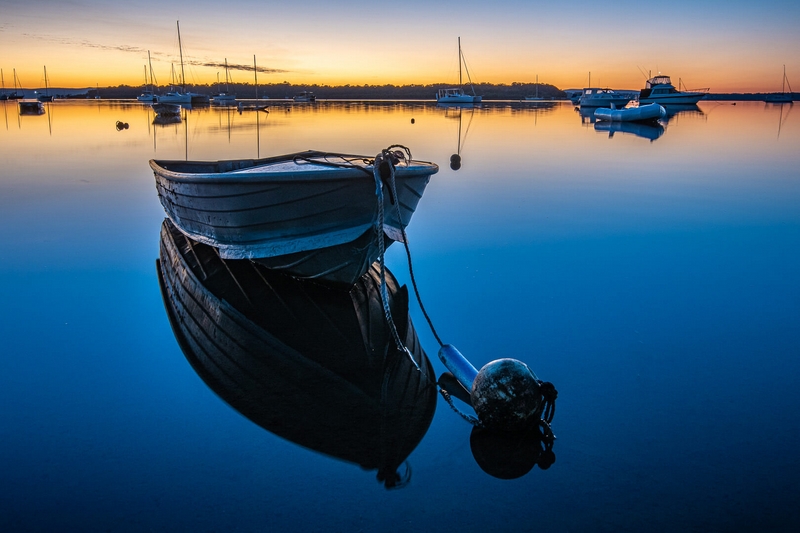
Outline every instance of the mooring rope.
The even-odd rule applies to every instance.
[[[378,223],[375,228],[379,251],[380,291],[385,318],[398,350],[406,354],[418,371],[422,370],[409,350],[401,340],[392,316],[389,302],[385,271],[384,220],[385,216],[384,208],[383,182],[381,173],[386,167],[393,180],[394,172],[394,165],[391,159],[393,147],[389,147],[376,156],[373,167],[373,175],[375,180],[377,201]],[[396,194],[394,194],[395,203],[397,203]]]
[[[390,167],[389,184],[392,197],[396,199],[395,205],[396,213],[403,239],[403,243],[406,253],[410,277],[416,299],[433,335],[441,347],[444,345],[435,328],[430,317],[427,312],[421,298],[414,273],[410,249],[406,232],[402,221],[399,198],[397,193],[394,166],[391,156],[389,157]],[[390,154],[394,156],[398,159],[406,158],[410,162],[412,157],[409,148],[401,145],[393,145],[382,152],[382,155]],[[399,148],[404,151],[399,151],[391,152],[392,148]]]
[[[438,383],[440,393],[452,410],[460,416],[469,423],[475,426],[480,427],[484,426],[478,418],[468,414],[462,412],[455,404],[450,393]]]
[[[440,346],[444,345],[435,328],[432,321],[423,304],[415,277],[408,240],[402,220],[399,196],[396,189],[395,165],[403,160],[411,162],[411,150],[403,145],[391,145],[375,157],[373,172],[376,185],[376,194],[378,198],[378,212],[379,224],[378,231],[381,291],[386,318],[399,349],[406,352],[419,371],[420,368],[410,353],[400,340],[389,309],[386,289],[384,256],[385,250],[383,232],[384,219],[383,184],[388,183],[390,197],[393,201],[407,259],[411,282],[417,301],[434,337]],[[540,424],[550,438],[554,439],[550,425],[554,416],[557,391],[552,383],[537,380],[542,397]],[[470,424],[480,427],[484,426],[480,419],[459,410],[454,403],[451,394],[438,383],[439,391],[450,407]]]

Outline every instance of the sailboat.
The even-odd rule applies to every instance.
[[[782,84],[782,89],[781,93],[772,93],[765,96],[765,101],[769,103],[793,103],[793,93],[788,81],[786,74],[785,64],[784,68]],[[786,89],[787,85],[789,87],[789,91],[787,93]]]
[[[536,75],[535,92],[535,96],[526,96],[525,99],[527,101],[537,101],[542,100],[544,99],[539,96],[539,88],[538,75]]]
[[[466,63],[463,59],[463,53],[461,49],[460,37],[458,38],[459,58],[459,86],[452,88],[444,88],[437,91],[436,97],[437,103],[444,104],[480,103],[483,97],[476,95],[470,78]],[[472,91],[471,95],[465,92],[463,88],[462,73],[462,62],[470,83],[470,87]]]
[[[142,94],[137,97],[137,100],[141,102],[148,102],[150,103],[157,102],[157,97],[154,91],[154,82],[153,78],[152,65],[150,57],[150,52],[148,49],[148,63],[150,66],[150,79],[148,84],[148,78],[147,65],[144,66],[144,77],[145,81],[144,90]]]
[[[225,58],[225,75],[226,87],[225,91],[213,96],[212,101],[216,103],[228,103],[236,101],[236,96],[229,93],[229,76],[228,69],[227,58]]]
[[[6,96],[8,100],[18,100],[24,98],[24,92],[22,89],[21,83],[19,83],[19,92],[18,89],[18,79],[16,74],[16,70],[14,67],[13,71],[14,91]]]
[[[1,67],[0,70],[0,84],[2,87],[2,91],[0,94],[0,101],[4,101],[8,100],[8,96],[5,91],[4,77],[3,74]]]
[[[10,98],[18,99],[19,113],[21,115],[40,115],[45,113],[44,108],[39,100],[35,98],[25,98],[24,91],[19,95],[15,92]],[[16,72],[14,69],[15,83],[15,87],[16,89],[16,84],[19,80],[16,76]],[[20,81],[19,85],[21,90],[22,86]]]
[[[38,95],[38,100],[41,102],[52,102],[54,98],[52,95],[49,95],[48,79],[47,76],[46,67],[45,65],[44,70],[45,95]]]
[[[170,91],[169,91],[164,94],[157,97],[157,103],[183,104],[191,104],[191,95],[174,89],[175,79],[174,63],[171,68],[171,77],[173,85]]]
[[[178,22],[178,37],[181,66],[181,91],[172,90],[158,97],[158,102],[161,103],[186,104],[192,104],[192,95],[185,92],[185,75],[181,40],[180,35],[179,20]],[[174,66],[173,68],[173,80],[174,78]]]

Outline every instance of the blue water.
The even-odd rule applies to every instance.
[[[476,109],[439,109],[431,103],[365,103],[271,104],[270,114],[193,108],[179,125],[153,126],[151,112],[140,104],[95,101],[50,103],[44,116],[18,116],[14,103],[5,103],[0,128],[0,303],[0,531],[794,531],[800,524],[800,460],[795,449],[800,437],[800,149],[800,117],[789,107],[707,102],[671,117],[658,134],[601,131],[567,104],[488,103]],[[181,352],[167,318],[156,273],[160,226],[164,218],[147,160],[261,157],[311,148],[373,155],[393,142],[409,146],[416,158],[439,163],[408,230],[414,269],[424,303],[442,340],[454,344],[478,367],[501,356],[520,359],[557,388],[555,464],[506,481],[480,469],[470,448],[471,427],[440,399],[430,428],[407,460],[413,472],[408,486],[387,491],[371,471],[306,449],[262,429],[223,402],[199,377]],[[446,370],[436,357],[437,344],[413,298],[410,313],[437,374]],[[402,283],[410,283],[402,246],[391,247],[386,263]],[[453,153],[463,158],[458,172],[448,168]]]

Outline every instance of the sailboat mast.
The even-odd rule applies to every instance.
[[[176,20],[179,45],[179,49],[181,65],[181,84],[185,92],[185,79],[184,64],[182,52],[182,47],[181,38],[180,34],[179,21]]]
[[[151,89],[154,93],[155,91],[155,82],[152,65],[150,54],[150,52],[148,49],[148,62],[150,73],[150,81]]]
[[[257,72],[256,57],[254,54],[254,72],[255,92],[255,99],[258,100],[258,89]]]
[[[44,74],[45,92],[45,96],[49,96],[48,80],[47,79],[46,66],[44,66]]]
[[[460,40],[460,35],[458,38],[459,58],[459,86],[463,85],[462,84],[462,54]]]
[[[786,74],[785,63],[783,66],[784,73],[783,71],[782,88],[782,92],[786,93],[785,92]]]
[[[229,93],[229,80],[228,69],[227,58],[225,58],[225,65],[226,85],[226,94]]]

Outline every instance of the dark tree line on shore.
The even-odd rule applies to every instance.
[[[343,85],[339,86],[321,85],[298,85],[286,83],[260,84],[237,83],[229,85],[228,92],[234,94],[240,99],[256,98],[256,90],[259,98],[289,98],[303,91],[312,91],[318,99],[384,99],[433,100],[438,89],[453,86],[448,84],[410,85]],[[537,93],[537,84],[515,82],[511,84],[474,84],[475,93],[488,100],[520,100]],[[103,98],[134,98],[143,92],[143,86],[120,86],[88,90],[87,96],[92,97],[98,94]],[[538,84],[538,96],[547,99],[560,99],[565,97],[564,92],[553,85]],[[217,85],[187,85],[186,90],[203,94],[213,95],[219,90]],[[157,88],[157,92],[166,92],[170,87]],[[466,92],[470,92],[470,87],[465,87]]]

